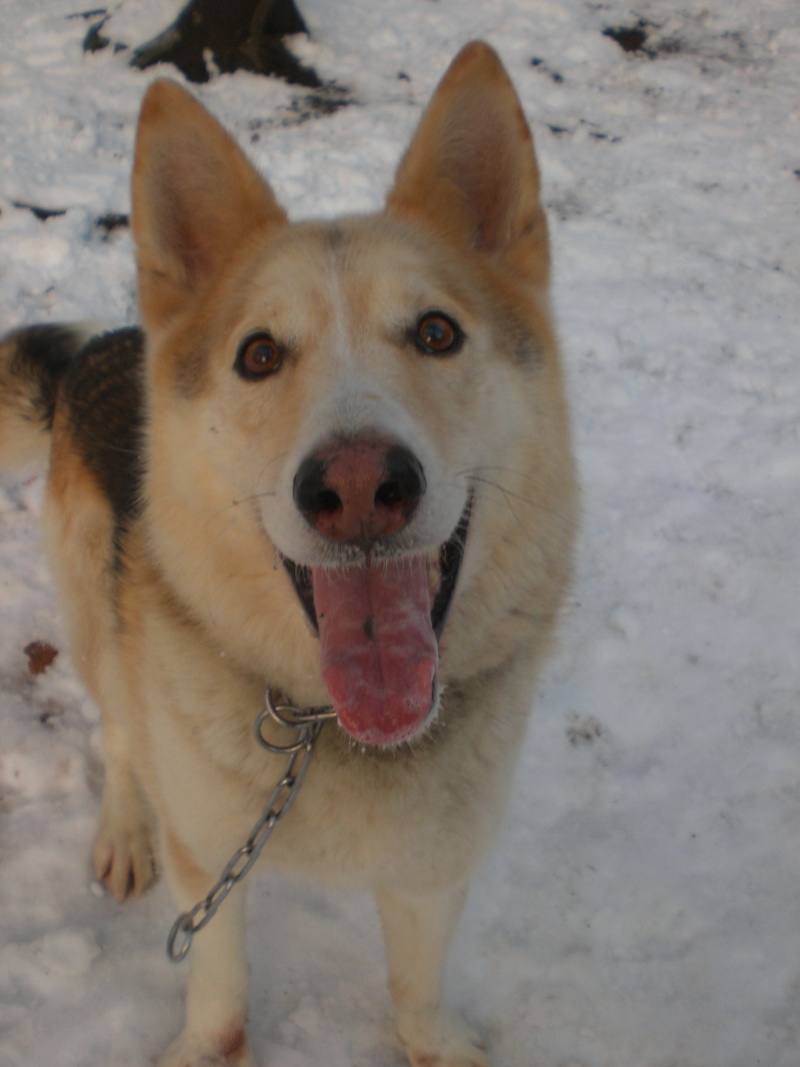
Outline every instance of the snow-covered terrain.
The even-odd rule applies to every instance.
[[[379,0],[299,0],[314,38],[295,47],[324,76],[350,89],[353,105],[301,124],[297,89],[243,73],[216,80],[198,91],[264,168],[295,217],[375,208],[431,88],[461,43],[480,35],[498,48],[521,94],[536,136],[554,238],[555,292],[573,401],[585,507],[578,571],[557,654],[546,671],[506,823],[474,886],[452,961],[449,995],[485,1035],[494,1067],[798,1067],[800,1060],[800,12],[796,0]],[[183,974],[163,953],[174,909],[164,886],[120,908],[93,883],[88,860],[98,805],[97,714],[72,673],[38,538],[41,479],[0,489],[0,1060],[3,1067],[133,1067],[152,1063],[181,1023]],[[63,319],[136,320],[131,240],[125,227],[108,232],[96,219],[127,211],[133,125],[147,75],[128,69],[125,52],[81,53],[88,20],[75,0],[3,0],[0,11],[0,328]],[[252,1035],[264,1067],[400,1067],[403,1060],[390,1024],[378,925],[369,900],[271,876],[251,889]],[[173,18],[178,0],[116,0],[104,32],[117,42],[141,43]],[[36,639],[62,650],[51,667],[34,677],[23,649]],[[604,29],[635,25],[643,19],[647,50],[627,53]],[[44,220],[19,203],[64,212]]]

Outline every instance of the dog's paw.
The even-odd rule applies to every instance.
[[[492,1067],[482,1050],[482,1043],[478,1034],[458,1017],[450,1013],[437,1015],[407,1019],[398,1027],[411,1067]]]
[[[97,879],[104,884],[115,899],[120,903],[130,896],[136,897],[148,889],[155,879],[155,869],[149,828],[137,810],[131,819],[127,813],[114,812],[104,804],[93,850],[93,864]]]
[[[158,1061],[157,1067],[259,1067],[249,1045],[245,1029],[241,1023],[235,1023],[220,1037],[213,1039],[197,1035],[191,1036],[185,1032],[178,1037]]]

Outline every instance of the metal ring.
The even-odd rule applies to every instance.
[[[191,913],[181,913],[174,923],[167,938],[167,952],[170,959],[174,962],[178,962],[184,959],[190,950],[192,944],[194,933],[191,926]],[[180,935],[183,935],[183,941],[176,949],[176,943]]]
[[[267,740],[262,733],[262,727],[267,720],[275,721],[275,717],[269,708],[265,708],[257,717],[254,724],[254,732],[256,739],[261,746],[271,753],[279,755],[286,755],[297,752],[306,747],[308,738],[308,727],[293,727],[289,724],[278,721],[287,728],[301,730],[300,737],[295,741],[285,745],[276,744]]]
[[[273,754],[286,755],[298,752],[307,747],[323,721],[336,716],[332,707],[301,709],[289,703],[276,702],[271,688],[267,687],[265,694],[265,708],[254,721],[254,734],[260,745]],[[267,719],[285,728],[298,731],[297,740],[283,745],[269,741],[263,736],[263,727]]]

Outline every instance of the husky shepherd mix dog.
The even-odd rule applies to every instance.
[[[201,901],[260,816],[287,760],[260,747],[252,730],[268,687],[300,708],[332,705],[338,719],[321,729],[302,790],[264,853],[264,861],[296,873],[372,888],[381,914],[399,1037],[414,1067],[487,1067],[477,1037],[442,1005],[442,969],[470,876],[504,809],[539,670],[568,578],[577,504],[567,416],[548,296],[549,251],[531,135],[509,77],[489,46],[472,42],[454,60],[424,114],[380,214],[294,225],[232,139],[191,96],[171,82],[157,81],[146,93],[139,122],[132,193],[142,328],[89,337],[72,327],[40,326],[13,333],[0,346],[0,458],[7,469],[49,458],[46,534],[76,663],[104,718],[105,782],[93,864],[116,899],[141,893],[163,869],[181,910]],[[164,1067],[255,1065],[245,1029],[248,983],[241,883],[195,942],[184,1030],[159,1062]],[[280,744],[287,731],[277,724],[264,731]]]

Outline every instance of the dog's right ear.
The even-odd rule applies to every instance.
[[[547,228],[539,197],[539,173],[531,135],[519,98],[497,54],[487,45],[477,40],[465,46],[452,62],[435,91],[396,174],[395,183],[386,201],[390,213],[424,220],[425,224],[466,248],[505,264],[516,276],[525,277],[538,284],[546,282],[549,266]]]
[[[140,303],[144,327],[156,330],[205,291],[243,240],[254,232],[281,227],[288,221],[270,189],[229,134],[190,94],[168,80],[158,80],[149,87],[142,104],[138,127],[132,186],[132,228],[136,244]]]

